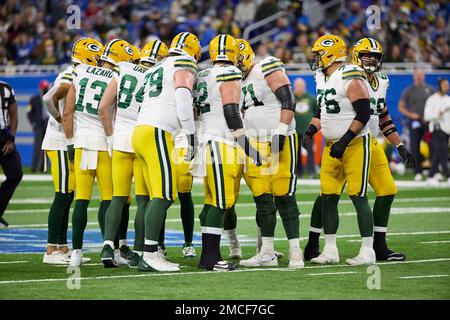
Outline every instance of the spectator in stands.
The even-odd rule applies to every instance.
[[[47,124],[49,117],[47,110],[42,98],[49,89],[49,83],[45,80],[41,80],[39,83],[39,94],[32,96],[29,103],[27,116],[30,123],[33,129],[34,133],[34,137],[33,158],[31,168],[31,172],[44,172],[44,155],[41,149],[42,142],[46,132]]]
[[[388,53],[386,58],[386,62],[397,62],[395,63],[403,62],[403,60],[401,54],[400,48],[398,45],[394,44],[395,45],[392,45]]]
[[[235,13],[234,15],[234,19],[238,24],[241,29],[242,29],[249,25],[254,20],[256,12],[256,4],[254,1],[250,0],[242,0],[236,7]]]
[[[293,50],[293,61],[299,63],[306,63],[308,62],[308,58],[311,48],[309,41],[308,35],[305,33],[303,33],[296,37],[296,45]]]
[[[14,42],[15,44],[16,55],[15,59],[17,64],[29,64],[31,61],[33,51],[35,47],[34,41],[29,37],[27,33],[23,32],[16,37]]]
[[[264,59],[270,55],[269,53],[268,46],[266,42],[262,42],[257,48],[255,52],[255,61],[258,62]]]
[[[270,16],[278,12],[278,9],[275,0],[264,0],[259,6],[256,11],[255,17],[255,21],[258,21]]]
[[[302,133],[306,130],[313,116],[317,111],[317,105],[316,98],[306,91],[306,83],[303,78],[295,78],[294,85],[294,93],[296,101],[295,113],[296,129],[298,136],[301,137]],[[316,171],[314,161],[314,148],[312,139],[310,144],[309,142],[307,153],[307,164],[306,171],[310,177],[315,177]],[[297,174],[302,177],[304,170],[301,159],[301,152],[299,152],[299,158],[297,164]]]
[[[426,84],[424,71],[420,69],[416,69],[413,74],[414,83],[406,88],[402,93],[398,106],[398,110],[408,121],[410,136],[410,145],[409,147],[416,163],[415,172],[415,180],[418,181],[422,180],[422,168],[420,156],[420,143],[426,131],[426,127],[423,121],[425,103],[428,97],[432,94],[434,90],[430,85]]]
[[[233,13],[231,10],[227,9],[222,12],[222,14],[221,18],[219,21],[216,26],[217,33],[220,34],[229,34],[236,38],[240,37],[240,29],[238,25],[234,22],[232,21]]]
[[[438,185],[439,181],[435,174],[439,172],[439,166],[441,166],[442,173],[450,185],[450,178],[448,166],[448,146],[450,131],[450,97],[448,96],[449,84],[448,79],[442,79],[444,78],[438,80],[438,91],[429,97],[426,101],[424,113],[424,120],[429,122],[429,130],[432,135],[430,145],[431,168],[429,172],[429,177],[427,181],[430,185]]]
[[[38,60],[38,64],[45,65],[53,65],[58,64],[58,60],[55,53],[54,41],[52,39],[48,39],[44,41],[44,50],[39,59]]]
[[[3,217],[3,215],[14,192],[21,180],[23,175],[20,156],[16,149],[15,140],[18,124],[18,117],[17,106],[14,91],[9,84],[0,81],[0,165],[7,179],[0,185],[0,228],[5,228],[9,225]]]

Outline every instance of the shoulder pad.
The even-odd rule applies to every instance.
[[[216,81],[220,82],[229,81],[241,80],[242,78],[242,73],[237,67],[229,65],[231,66],[221,66],[217,68],[217,70]]]
[[[344,65],[342,69],[342,67],[338,69],[342,72],[342,79],[345,80],[352,79],[356,79],[354,78],[365,80],[366,78],[365,73],[363,69],[355,65]]]
[[[279,59],[272,56],[269,56],[259,62],[261,66],[261,70],[263,74],[264,78],[265,77],[271,73],[278,70],[284,70],[284,66],[283,62]]]

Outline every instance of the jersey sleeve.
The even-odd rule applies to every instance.
[[[274,57],[268,57],[261,61],[261,70],[263,74],[264,78],[270,74],[275,71],[280,70],[285,70],[283,62],[279,59]]]
[[[62,76],[60,81],[63,83],[71,84],[73,79],[73,69],[72,67],[68,67],[63,71]]]
[[[186,70],[191,72],[196,75],[198,69],[197,64],[195,60],[189,56],[182,55],[180,56],[175,57],[174,64],[174,68],[175,72],[179,70]]]
[[[121,63],[118,64],[118,65],[113,68],[112,72],[113,80],[114,78],[117,82],[120,76],[121,70]]]
[[[366,78],[364,70],[359,67],[355,65],[346,65],[341,72],[342,72],[342,77],[343,85],[345,92],[347,91],[348,87],[352,80],[357,79],[364,80],[365,82]]]
[[[240,81],[242,78],[242,74],[240,70],[237,67],[233,66],[224,66],[226,67],[221,67],[216,76],[216,81],[219,82],[236,81],[236,80]]]
[[[4,83],[4,89],[5,96],[4,98],[8,101],[8,105],[16,102],[15,93],[13,89],[10,84]]]

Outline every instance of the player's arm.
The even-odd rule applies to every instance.
[[[401,157],[403,162],[405,163],[407,167],[414,168],[416,165],[413,157],[409,150],[405,147],[395,126],[390,115],[387,107],[384,107],[379,116],[379,125],[380,129],[385,137],[396,147]]]
[[[351,80],[347,88],[347,95],[354,108],[356,115],[347,131],[342,138],[331,146],[330,155],[335,158],[342,158],[346,148],[352,139],[358,135],[370,119],[370,103],[368,90],[363,80],[355,77],[355,79]]]
[[[295,99],[291,89],[290,82],[284,70],[276,70],[265,77],[266,80],[272,91],[280,102],[281,106],[280,122],[277,134],[272,137],[272,152],[279,152],[283,150],[284,145],[288,128],[292,121],[294,117],[295,113]]]
[[[198,144],[195,134],[195,128],[193,104],[193,96],[192,94],[195,77],[195,73],[187,69],[180,69],[174,73],[175,97],[177,115],[181,124],[182,130],[187,136],[189,146],[188,151],[185,157],[185,161],[192,161],[196,152],[196,148]]]
[[[14,94],[12,88],[11,90],[10,101],[11,101],[8,106],[8,115],[10,124],[9,131],[8,140],[4,145],[3,149],[2,150],[3,156],[5,156],[15,151],[15,138],[18,126],[18,115],[17,104],[14,97],[13,96]]]
[[[114,79],[112,79],[105,90],[99,105],[99,116],[103,126],[106,136],[112,136],[113,132],[113,124],[112,126],[113,121],[114,109],[111,107],[116,104],[117,96],[117,81]]]
[[[61,83],[58,85],[53,87],[43,96],[43,100],[46,106],[49,113],[57,122],[61,123],[62,119],[62,115],[61,115],[58,107],[59,101],[65,97],[70,87],[70,83]]]
[[[74,143],[73,132],[74,125],[73,125],[75,109],[76,96],[75,85],[71,84],[66,96],[63,111],[62,124],[67,141],[68,154],[69,160],[74,161],[74,151],[73,147]]]
[[[116,103],[117,97],[117,82],[114,77],[109,83],[103,95],[99,105],[99,116],[103,126],[106,135],[109,155],[112,157],[113,143],[113,123],[114,109],[111,107]]]
[[[240,146],[249,157],[252,158],[257,166],[261,165],[262,158],[258,151],[252,147],[243,127],[243,122],[239,110],[240,95],[241,89],[240,83],[237,79],[232,81],[226,81],[221,84],[219,88],[226,122],[229,129],[233,130],[233,135]]]

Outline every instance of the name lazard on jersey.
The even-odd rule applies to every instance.
[[[321,115],[321,127],[323,136],[327,139],[332,140],[338,140],[343,136],[350,126],[356,114],[353,106],[347,96],[347,90],[351,81],[355,79],[360,79],[366,82],[364,70],[355,65],[344,65],[339,68],[329,77],[321,71],[316,71],[315,75],[317,92],[317,103],[320,109]],[[369,131],[367,124],[356,137],[365,136]]]
[[[114,70],[110,70],[105,68],[80,64],[74,68],[73,75],[73,83],[75,87],[77,95],[75,109],[76,117],[75,148],[80,147],[92,150],[107,151],[106,135],[99,117],[98,110],[99,104],[106,88],[113,77]]]

